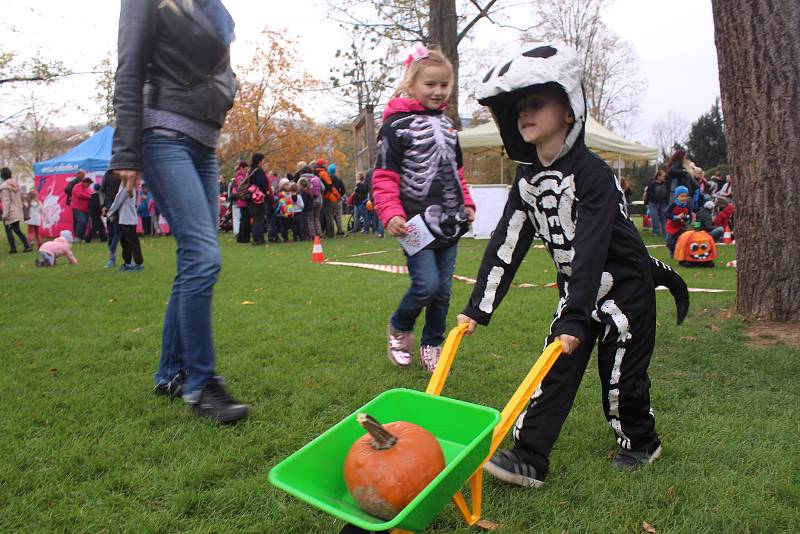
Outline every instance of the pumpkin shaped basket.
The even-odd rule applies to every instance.
[[[268,477],[270,483],[303,501],[356,527],[369,531],[418,532],[424,530],[448,502],[452,500],[468,524],[489,527],[489,522],[481,521],[482,467],[500,444],[540,383],[561,353],[561,344],[558,340],[547,347],[501,413],[492,408],[439,396],[466,328],[465,324],[450,331],[438,364],[424,393],[406,389],[394,389],[384,392],[333,427],[272,468]],[[444,458],[444,468],[406,506],[390,519],[381,519],[362,510],[348,490],[344,474],[346,458],[353,444],[367,433],[362,425],[365,419],[364,414],[369,414],[369,419],[386,424],[399,421],[409,422],[430,432],[440,445]],[[459,490],[469,479],[472,501],[471,508]]]

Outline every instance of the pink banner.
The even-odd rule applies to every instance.
[[[73,232],[73,220],[71,208],[66,203],[66,195],[64,191],[67,183],[75,177],[74,173],[68,174],[57,174],[45,176],[36,176],[35,181],[35,189],[42,207],[42,222],[40,230],[42,237],[57,237],[63,229]],[[87,172],[86,175],[92,178],[96,184],[102,180],[103,172]]]

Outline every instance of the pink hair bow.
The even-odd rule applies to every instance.
[[[427,48],[419,44],[414,51],[403,62],[406,68],[410,66],[412,62],[417,60],[424,59],[429,57],[429,52]]]

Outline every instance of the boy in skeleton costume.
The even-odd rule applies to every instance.
[[[560,301],[546,342],[562,339],[564,352],[532,397],[528,410],[521,415],[513,432],[515,449],[498,451],[484,469],[503,481],[529,487],[541,487],[549,469],[548,457],[572,404],[596,340],[598,345],[598,361],[606,417],[615,433],[619,447],[613,466],[629,470],[651,463],[662,453],[650,405],[648,367],[654,345],[656,316],[654,283],[667,283],[679,303],[679,323],[688,308],[688,292],[679,276],[662,263],[651,259],[627,212],[619,183],[606,163],[587,149],[584,143],[586,109],[581,80],[581,68],[575,51],[563,46],[542,44],[498,64],[486,75],[478,91],[479,102],[491,109],[509,156],[520,164],[501,219],[487,247],[472,295],[458,322],[469,322],[468,334],[479,324],[486,325],[510,286],[515,273],[535,237],[540,237],[557,267]]]

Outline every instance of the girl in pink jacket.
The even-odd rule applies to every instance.
[[[71,244],[73,240],[71,232],[67,230],[60,232],[60,237],[50,241],[46,242],[39,247],[39,255],[35,262],[36,267],[50,267],[54,266],[58,257],[65,256],[70,264],[77,264],[78,262],[72,252]]]
[[[474,217],[475,206],[463,176],[462,155],[453,123],[444,113],[453,80],[453,67],[441,52],[419,47],[405,62],[405,72],[398,90],[385,109],[379,137],[379,152],[372,182],[375,209],[387,232],[396,237],[405,236],[409,230],[405,223],[413,217],[419,216],[434,238],[432,242],[412,255],[406,254],[411,286],[390,319],[387,329],[388,356],[391,362],[400,367],[411,366],[414,347],[413,329],[418,316],[425,307],[425,323],[419,346],[420,361],[431,373],[435,369],[443,343],[458,241],[467,230]]]

